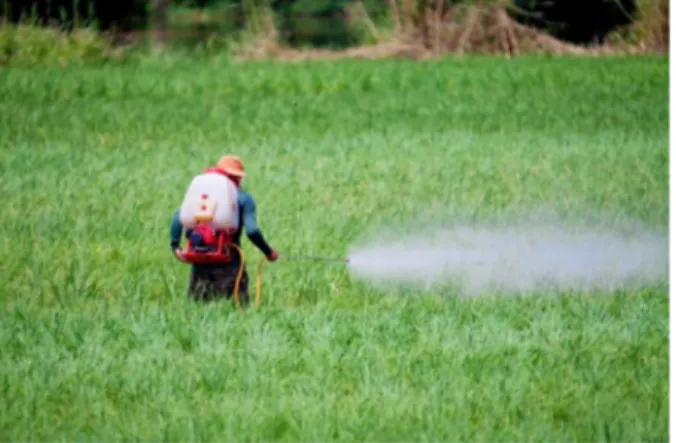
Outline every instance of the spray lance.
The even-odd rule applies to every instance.
[[[349,263],[349,258],[332,257],[314,256],[292,256],[288,257],[279,257],[283,260],[292,261],[305,261],[326,262]]]

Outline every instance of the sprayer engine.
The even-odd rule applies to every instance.
[[[190,245],[193,251],[203,253],[216,251],[218,248],[218,235],[213,227],[206,223],[198,223],[191,232],[188,238],[190,242]]]

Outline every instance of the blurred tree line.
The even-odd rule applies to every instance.
[[[356,42],[358,38],[347,22],[346,7],[355,4],[358,0],[0,0],[0,15],[13,22],[32,17],[44,24],[55,21],[64,26],[93,21],[100,30],[125,30],[144,29],[151,25],[161,33],[166,29],[169,8],[193,8],[227,10],[236,28],[245,27],[247,9],[259,6],[268,6],[275,12],[282,38],[292,46],[306,45],[315,46],[345,46]],[[636,14],[637,8],[636,0],[510,0],[513,11],[512,16],[522,23],[538,27],[561,39],[576,43],[600,43],[608,33],[618,26],[630,23]],[[377,22],[387,16],[396,0],[360,0],[371,21]],[[421,11],[427,7],[438,8],[440,4],[477,3],[470,0],[397,0],[414,5],[412,9]]]

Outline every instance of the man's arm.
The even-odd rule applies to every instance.
[[[170,244],[172,250],[176,250],[180,244],[180,240],[182,232],[182,226],[180,222],[179,215],[179,210],[176,210],[173,216],[170,227]]]
[[[242,217],[245,230],[247,236],[258,249],[267,257],[272,257],[274,251],[266,241],[257,223],[256,204],[252,196],[245,196],[241,209],[243,212],[243,217]]]

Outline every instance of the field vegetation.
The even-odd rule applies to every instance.
[[[100,0],[82,0],[76,3],[52,0],[52,7],[26,0],[5,0],[0,6],[0,66],[28,66],[48,63],[62,66],[74,63],[125,61],[157,54],[158,49],[186,52],[196,55],[241,60],[291,60],[353,58],[366,59],[396,58],[435,59],[448,55],[481,54],[512,56],[539,54],[591,56],[626,54],[667,54],[669,45],[669,0],[597,0],[576,4],[561,0],[493,0],[476,2],[472,0],[229,0],[119,1],[115,9]]]
[[[261,62],[236,65],[220,59],[157,58],[135,63],[32,68],[18,66],[0,71],[1,253],[1,366],[0,437],[4,440],[291,440],[296,441],[361,440],[662,441],[668,438],[668,282],[640,290],[605,293],[538,293],[464,298],[446,288],[390,293],[353,278],[344,267],[280,262],[265,265],[262,306],[241,313],[228,302],[197,306],[186,299],[188,267],[173,258],[169,249],[169,221],[191,177],[225,153],[241,154],[250,173],[245,186],[256,198],[263,233],[282,254],[345,255],[352,244],[379,228],[411,221],[431,211],[443,218],[446,207],[479,219],[515,208],[526,210],[557,204],[568,212],[603,211],[665,231],[668,218],[668,59],[657,57],[590,59],[521,57],[511,60],[469,56],[461,60],[310,62],[296,65]],[[251,276],[261,255],[245,242]]]

